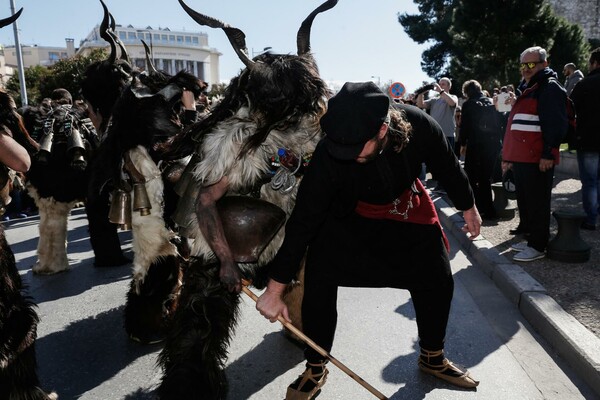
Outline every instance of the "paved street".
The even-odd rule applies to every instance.
[[[595,399],[594,394],[554,353],[548,344],[536,334],[514,305],[506,299],[490,279],[472,264],[450,234],[452,264],[456,285],[446,349],[450,359],[468,367],[475,378],[482,381],[476,391],[457,389],[420,373],[416,366],[418,345],[414,312],[407,292],[388,289],[340,289],[338,333],[332,354],[368,382],[391,399],[569,399]],[[53,276],[35,276],[31,274],[38,234],[36,216],[6,224],[7,238],[13,249],[25,283],[29,285],[29,293],[39,305],[40,322],[37,345],[39,372],[43,387],[57,391],[61,400],[76,399],[90,400],[151,399],[153,389],[159,382],[161,374],[155,363],[161,345],[143,346],[129,341],[123,329],[122,313],[130,276],[130,266],[102,269],[92,267],[93,255],[90,248],[84,211],[76,208],[72,213],[69,223],[69,252],[71,271]],[[230,383],[229,400],[283,400],[286,386],[303,370],[301,350],[282,336],[279,324],[271,324],[256,312],[252,300],[243,296],[240,322],[231,346],[227,372]],[[376,398],[332,364],[329,377],[318,400],[343,399],[372,399]],[[125,231],[121,237],[125,247],[130,248],[131,234]]]

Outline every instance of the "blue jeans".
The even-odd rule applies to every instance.
[[[587,216],[586,222],[595,226],[599,211],[600,187],[600,152],[594,151],[583,151],[577,150],[577,156],[580,179],[582,186],[582,200],[583,208]]]

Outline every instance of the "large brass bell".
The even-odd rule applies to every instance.
[[[43,135],[40,141],[40,148],[38,154],[38,160],[43,163],[45,163],[49,161],[52,148],[53,138],[54,134],[51,130]]]
[[[85,167],[86,162],[84,157],[85,151],[85,147],[81,135],[77,129],[73,128],[70,134],[67,139],[67,153],[71,159],[71,165],[75,167],[80,166]]]
[[[146,216],[150,214],[150,210],[152,207],[144,183],[133,183],[133,211],[139,211],[141,216]]]
[[[121,189],[115,189],[112,193],[111,205],[109,211],[109,221],[119,225],[120,229],[125,230],[131,229],[132,220],[131,209],[131,197],[129,192]]]

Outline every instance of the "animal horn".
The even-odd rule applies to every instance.
[[[110,31],[107,32],[114,38],[114,39],[116,43],[119,47],[121,51],[121,54],[120,59],[121,59],[129,63],[130,61],[128,54],[125,47],[123,43],[117,35],[116,36],[115,30],[116,26],[116,22],[112,14],[110,13],[109,12],[110,27]]]
[[[104,16],[99,29],[101,37],[110,44],[111,52],[108,60],[109,64],[114,64],[116,57],[116,44],[114,38],[108,33],[109,25],[109,14],[108,9],[105,3],[101,0],[100,1],[104,11]]]
[[[231,26],[217,19],[199,13],[187,6],[183,0],[178,0],[180,4],[189,16],[199,24],[208,26],[214,28],[222,28],[225,32],[237,55],[247,68],[252,69],[255,64],[255,62],[249,58],[245,40],[245,34],[239,29]]]
[[[11,16],[0,20],[0,28],[4,27],[13,23],[18,19],[21,14],[23,10],[23,8],[21,8],[21,9]]]
[[[158,73],[151,59],[151,51],[150,49],[144,40],[141,40],[145,50],[146,60],[150,72],[154,73]]]
[[[334,7],[338,2],[338,0],[328,0],[315,9],[302,23],[297,35],[297,41],[298,55],[301,56],[305,54],[310,52],[310,33],[313,21],[316,16],[320,13],[328,10]]]

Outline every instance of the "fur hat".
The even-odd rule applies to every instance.
[[[329,100],[327,113],[321,118],[320,124],[325,134],[325,145],[329,153],[335,158],[342,160],[355,160],[362,150],[366,142],[373,139],[386,119],[390,103],[388,97],[372,82],[357,83],[347,82],[336,95]]]

